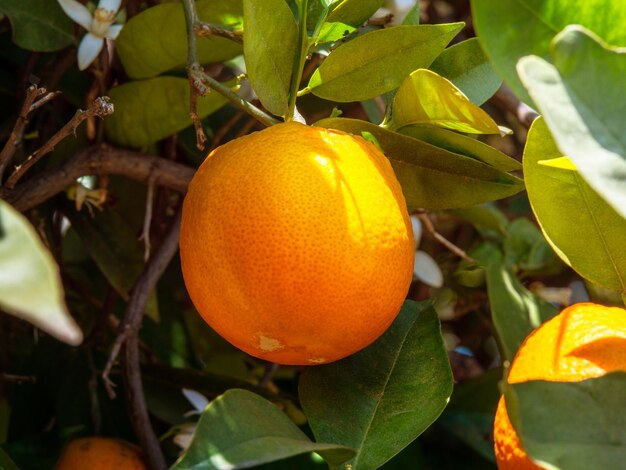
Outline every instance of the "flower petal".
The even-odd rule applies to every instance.
[[[422,226],[421,222],[417,216],[416,215],[412,215],[410,216],[412,227],[415,243],[416,250],[420,243],[422,234]]]
[[[101,51],[104,43],[104,39],[98,37],[88,32],[84,37],[81,42],[78,49],[78,64],[80,70],[84,70],[94,61]]]
[[[123,26],[123,25],[116,24],[109,27],[106,33],[106,37],[113,40],[117,38]]]
[[[414,277],[426,284],[432,287],[442,287],[443,283],[443,273],[431,256],[422,251],[418,251],[415,253],[414,264]]]
[[[75,0],[58,0],[59,4],[66,14],[74,21],[80,25],[87,30],[91,29],[92,16],[88,9],[82,4]]]
[[[101,0],[98,4],[98,8],[99,8],[116,13],[117,13],[120,8],[121,4],[121,0]]]

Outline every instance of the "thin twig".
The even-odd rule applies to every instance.
[[[194,173],[194,168],[163,158],[123,149],[101,145],[87,148],[80,151],[55,168],[42,172],[20,184],[10,191],[5,188],[0,188],[0,197],[10,203],[18,210],[23,212],[32,208],[61,192],[74,183],[79,176],[98,174],[102,175],[109,174],[121,175],[138,181],[147,182],[153,176],[155,185],[167,187],[184,193]]]
[[[214,79],[205,72],[197,60],[196,39],[196,33],[199,21],[194,0],[183,0],[183,4],[187,31],[188,48],[187,67],[187,73],[190,85],[190,116],[196,129],[197,147],[203,151],[206,140],[206,136],[201,126],[200,118],[197,114],[197,96],[206,96],[212,89],[226,98],[234,105],[252,116],[266,126],[270,126],[279,122],[275,119],[240,96],[228,87]]]
[[[29,376],[10,374],[4,373],[0,373],[0,381],[13,382],[18,384],[25,383],[29,383],[33,384],[37,382],[36,376]]]
[[[156,470],[165,470],[167,466],[157,438],[151,425],[147,409],[141,376],[138,340],[138,334],[147,302],[150,294],[178,249],[178,241],[181,217],[181,210],[179,209],[163,242],[150,259],[144,271],[133,288],[114,345],[111,357],[104,372],[111,370],[109,363],[115,362],[113,351],[119,352],[121,345],[124,344],[124,354],[122,364],[122,369],[131,415],[134,430],[144,452],[149,468]],[[104,383],[111,380],[103,375]]]
[[[28,116],[36,99],[46,94],[46,89],[33,84],[29,86],[26,92],[26,96],[14,127],[6,143],[0,152],[0,179],[5,169],[21,144],[26,125],[28,124]]]
[[[55,92],[50,92],[48,93],[44,96],[33,103],[30,108],[29,112],[32,112],[36,110],[61,94],[61,92],[59,91],[53,91]]]
[[[433,238],[446,247],[450,252],[471,263],[477,263],[477,261],[471,257],[463,250],[448,240],[436,230],[430,218],[425,210],[420,210],[414,215],[416,215],[428,233],[430,233]]]
[[[235,113],[214,133],[210,146],[211,149],[216,148],[220,144],[222,140],[228,132],[239,120],[245,113],[240,110]]]
[[[222,26],[210,23],[199,21],[194,22],[194,32],[196,36],[201,37],[207,37],[218,36],[226,38],[238,43],[243,43],[243,37],[241,32],[226,28]]]
[[[105,96],[95,99],[86,111],[78,110],[72,119],[67,123],[40,148],[30,155],[24,163],[16,168],[14,172],[8,179],[6,185],[9,189],[13,188],[17,182],[26,172],[30,168],[36,163],[45,155],[54,149],[59,142],[69,135],[75,133],[76,129],[82,121],[89,117],[104,117],[111,114],[114,108],[108,97]]]
[[[502,85],[490,100],[497,106],[515,115],[516,117],[524,127],[529,128],[533,122],[539,115],[537,112],[525,103],[519,100],[515,94],[505,85]]]
[[[146,198],[146,206],[143,227],[140,239],[144,244],[144,260],[146,261],[149,259],[151,246],[150,241],[150,232],[154,201],[154,176],[152,173],[149,179]]]

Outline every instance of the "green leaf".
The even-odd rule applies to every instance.
[[[275,115],[282,116],[286,114],[288,106],[290,82],[294,65],[298,32],[298,27],[290,8],[284,0],[265,0],[261,2],[254,0],[244,0],[244,55],[248,77],[253,88],[265,108]]]
[[[507,386],[506,395],[507,411],[525,449],[532,458],[539,462],[549,464],[551,468],[559,468],[571,470],[586,470],[592,468],[622,468],[626,455],[626,409],[623,402],[626,391],[626,372],[613,372],[600,377],[577,382],[559,382],[531,381]]]
[[[146,78],[155,76],[172,69],[182,69],[187,61],[187,33],[183,9],[181,3],[163,3],[147,9],[130,19],[123,28],[115,43],[118,54],[126,72],[132,78]],[[196,7],[200,20],[236,29],[241,27],[243,15],[242,0],[222,0],[218,2],[210,0],[197,0]],[[201,64],[221,62],[232,58],[242,53],[241,45],[228,39],[217,36],[197,38],[197,58]]]
[[[506,233],[509,222],[506,215],[493,204],[485,204],[459,209],[455,209],[448,212],[471,223],[479,230],[484,238],[490,238],[501,239]]]
[[[92,218],[86,211],[78,212],[68,209],[65,213],[90,256],[95,262],[102,273],[116,291],[123,299],[128,300],[130,291],[143,270],[144,265],[143,254],[143,247],[137,236],[125,221],[112,208],[97,214]],[[152,292],[145,311],[154,319],[158,320],[158,307],[156,292]]]
[[[54,51],[70,45],[74,40],[74,24],[61,8],[57,1],[43,0],[1,0],[0,5],[0,13],[5,13],[11,22],[12,36],[13,42],[22,48],[33,51],[44,52]]]
[[[551,49],[556,67],[537,57],[524,57],[519,64],[520,77],[535,101],[554,137],[560,150],[572,160],[581,175],[593,189],[612,205],[614,209],[626,219],[626,124],[624,120],[623,105],[626,100],[626,89],[620,85],[626,72],[626,49],[614,49],[603,44],[591,33],[577,26],[567,28],[555,38]]]
[[[452,24],[400,26],[370,32],[351,40],[335,49],[315,72],[309,81],[308,88],[317,96],[330,100],[340,102],[361,101],[381,95],[398,87],[406,76],[415,69],[429,66],[451,40],[463,28],[463,23],[450,23]]]
[[[410,9],[406,14],[402,22],[403,25],[416,25],[420,24],[420,20],[421,10],[420,0],[418,0]]]
[[[487,288],[493,323],[498,334],[503,357],[508,361],[512,360],[523,341],[532,331],[557,313],[557,309],[525,288],[517,278],[505,265],[499,253],[493,255],[487,267]]]
[[[531,271],[540,271],[555,265],[558,260],[558,258],[535,224],[524,218],[518,218],[510,223],[507,227],[507,233],[503,245],[505,255],[504,262],[506,266],[514,271],[520,270]]]
[[[63,342],[76,346],[82,342],[83,334],[68,311],[64,301],[64,294],[58,267],[54,259],[37,234],[34,228],[27,219],[6,202],[0,200],[0,309],[27,321]]]
[[[403,190],[408,206],[415,208],[425,208],[431,210],[438,210],[465,207],[506,197],[515,194],[523,189],[523,183],[516,177],[471,158],[463,156],[360,120],[340,118],[329,118],[316,122],[318,126],[337,129],[358,135],[364,131],[369,132],[377,139],[390,161]]]
[[[378,468],[405,447],[431,425],[444,409],[452,392],[452,377],[435,310],[430,306],[407,301],[391,327],[371,346],[343,360],[323,366],[307,368],[302,375],[299,386],[300,400],[311,427],[317,439],[341,444],[357,449],[357,455],[351,463],[354,470],[365,470]]]
[[[491,62],[483,50],[477,38],[471,38],[445,49],[431,65],[429,69],[448,79],[466,95],[475,105],[481,105],[489,99],[500,87],[502,80],[495,71]]]
[[[476,139],[456,132],[441,128],[440,127],[412,126],[406,126],[398,130],[399,133],[409,136],[447,150],[451,152],[470,157],[500,170],[507,172],[518,170],[522,167],[521,163],[505,154],[495,148]]]
[[[0,469],[5,470],[19,470],[19,469],[16,464],[12,461],[8,454],[0,448]]]
[[[563,154],[558,148],[543,119],[539,118],[534,123],[529,132],[523,158],[525,181],[530,202],[544,235],[561,259],[585,278],[606,288],[626,293],[626,219],[622,217],[594,191],[576,171],[540,164],[540,161],[562,158]]]
[[[427,69],[418,69],[410,74],[402,83],[397,92],[393,102],[392,115],[394,128],[400,128],[404,126],[416,124],[437,126],[465,133],[492,134],[499,134],[500,130],[498,126],[488,114],[479,107],[475,105],[450,81]]]
[[[332,23],[337,22],[349,25],[355,27],[361,26],[366,21],[385,3],[385,0],[343,0],[335,6],[333,10],[328,17],[326,21]]]
[[[173,465],[172,470],[219,469],[232,469],[247,468],[297,455],[302,453],[317,452],[331,465],[339,465],[355,455],[352,449],[333,444],[324,444],[312,442],[276,405],[253,393],[240,389],[231,389],[210,403],[200,418],[190,446],[180,459]]]
[[[115,107],[115,112],[105,120],[105,130],[108,139],[119,145],[138,148],[146,146],[175,133],[193,124],[189,115],[189,83],[186,79],[165,76],[145,80],[133,81],[120,85],[109,90],[109,95]],[[205,96],[198,98],[197,113],[202,118],[214,112],[226,103],[226,99],[214,91]]]
[[[519,58],[531,54],[547,58],[551,39],[568,24],[580,24],[592,30],[610,44],[626,46],[626,12],[621,1],[593,0],[472,0],[471,4],[475,29],[482,46],[499,74],[522,100],[529,102],[529,98],[516,73],[516,65]]]

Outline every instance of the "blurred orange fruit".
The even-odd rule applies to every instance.
[[[136,446],[121,440],[110,438],[92,437],[73,440],[69,443],[64,450],[54,470],[145,470],[146,468],[140,456],[140,451]]]
[[[620,370],[626,371],[626,310],[589,303],[581,303],[570,306],[531,333],[523,343],[512,362],[507,381],[512,384],[531,380],[543,380],[559,382],[573,382],[601,376],[608,372]],[[508,417],[504,397],[501,397],[496,413],[494,427],[495,452],[499,469],[510,470],[541,469],[528,458]]]
[[[196,307],[207,323],[232,344],[254,356],[282,364],[314,365],[335,361],[368,346],[385,331],[399,312],[412,278],[414,245],[411,225],[402,191],[388,160],[375,145],[362,138],[339,131],[307,126],[291,122],[277,125],[230,142],[214,150],[206,159],[191,182],[184,204],[180,243],[180,250],[185,284]]]

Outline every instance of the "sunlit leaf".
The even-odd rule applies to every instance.
[[[316,443],[311,441],[276,405],[249,391],[238,389],[231,389],[213,401],[204,412],[199,421],[190,446],[180,459],[173,465],[172,470],[219,469],[227,470],[252,467],[304,453],[317,452],[331,465],[338,465],[354,456],[354,451],[341,445]]]
[[[0,13],[5,13],[11,22],[12,40],[21,48],[33,51],[44,52],[54,51],[70,45],[74,40],[74,24],[61,8],[57,1],[43,0],[1,0],[0,5]]]
[[[495,71],[491,62],[483,51],[477,38],[472,38],[446,48],[431,65],[429,69],[448,79],[466,95],[475,105],[481,105],[491,97],[500,87],[502,80]]]
[[[537,57],[525,57],[519,63],[520,77],[538,106],[562,153],[571,159],[581,175],[594,190],[604,198],[626,219],[626,128],[623,105],[626,100],[626,89],[620,85],[626,72],[626,49],[615,49],[605,45],[592,33],[577,26],[571,26],[555,38],[552,49],[555,66]]]
[[[390,161],[402,188],[408,205],[415,208],[446,209],[465,207],[506,197],[523,190],[523,183],[516,177],[472,158],[463,156],[360,120],[340,118],[329,118],[316,122],[318,126],[337,129],[359,135],[363,132],[369,132],[376,138]]]
[[[6,202],[0,200],[0,309],[29,322],[47,333],[68,344],[77,345],[82,342],[83,335],[80,329],[68,311],[64,299],[64,293],[59,274],[59,269],[53,257],[41,241],[34,228],[27,219]]]
[[[462,23],[451,24],[400,26],[384,29],[367,33],[343,44],[333,51],[315,72],[309,81],[308,88],[317,96],[338,102],[361,101],[372,98],[397,88],[405,77],[415,69],[429,66],[462,27]]]
[[[394,128],[400,128],[411,124],[432,125],[467,133],[490,134],[499,134],[500,130],[498,126],[488,114],[469,100],[452,82],[427,69],[418,69],[403,81],[394,98],[392,112]]]
[[[592,468],[620,468],[623,464],[626,453],[626,409],[623,405],[623,400],[626,395],[626,372],[614,372],[603,376],[578,382],[560,382],[530,381],[507,386],[506,395],[507,412],[525,449],[536,461],[551,465],[551,468],[559,468],[571,470],[586,470]]]
[[[626,220],[618,213],[588,185],[578,172],[568,169],[546,165],[545,160],[561,158],[563,154],[558,148],[544,120],[540,117],[534,123],[529,132],[523,159],[525,181],[531,206],[546,238],[560,258],[585,278],[604,287],[626,293]]]
[[[452,391],[452,377],[435,309],[408,300],[391,327],[374,343],[367,348],[343,360],[326,365],[306,369],[301,377],[299,392],[302,405],[317,439],[353,447],[358,453],[351,462],[353,470],[378,468],[422,433],[442,412]]]
[[[472,0],[471,6],[475,28],[481,44],[500,75],[523,101],[531,102],[516,73],[516,65],[519,58],[531,54],[547,58],[551,40],[557,33],[570,24],[580,24],[593,31],[610,44],[626,47],[626,10],[621,0]]]
[[[244,18],[246,26],[244,30],[244,54],[248,78],[252,86],[263,105],[273,114],[281,116],[287,112],[291,77],[295,58],[298,28],[294,17],[285,0],[265,0],[261,2],[254,0],[244,0]]]
[[[150,79],[128,82],[110,89],[108,93],[115,108],[115,112],[105,120],[105,130],[108,138],[118,145],[141,148],[175,133],[191,125],[192,121],[189,115],[189,81],[182,78],[162,76]],[[202,118],[207,116],[226,104],[226,99],[217,93],[213,92],[206,96],[198,98],[198,115]]]
[[[187,61],[187,34],[182,4],[178,3],[163,3],[149,8],[130,19],[123,28],[115,43],[117,52],[128,75],[133,78],[143,78],[152,77],[169,70],[184,67]],[[196,7],[200,20],[236,29],[241,28],[243,13],[242,0],[221,0],[217,2],[210,0],[197,0]],[[225,61],[242,53],[241,45],[228,39],[217,36],[197,38],[197,58],[201,64]]]

